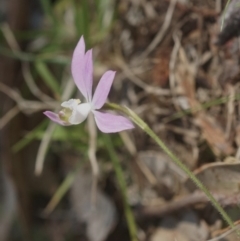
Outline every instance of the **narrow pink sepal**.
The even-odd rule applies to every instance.
[[[107,133],[114,133],[119,132],[125,130],[134,128],[134,126],[131,121],[124,117],[119,115],[115,115],[113,114],[96,111],[92,111],[94,115],[96,123],[98,127],[102,132]]]
[[[70,125],[64,122],[59,118],[58,114],[55,113],[51,111],[46,111],[42,113],[47,116],[49,119],[58,124],[65,126]]]
[[[94,109],[99,109],[103,106],[106,101],[107,98],[110,91],[111,85],[112,87],[113,80],[115,76],[115,72],[113,71],[108,71],[104,73],[99,82],[94,94],[92,102]]]
[[[93,66],[92,53],[92,49],[86,52],[85,56],[84,65],[85,63],[83,74],[84,72],[84,79],[86,87],[87,95],[87,102],[91,102],[92,98],[92,93],[93,75]]]
[[[84,77],[83,72],[84,74],[85,62],[85,44],[83,36],[82,36],[79,41],[73,53],[72,61],[71,66],[72,75],[75,83],[78,88],[85,98],[87,99],[87,88]]]

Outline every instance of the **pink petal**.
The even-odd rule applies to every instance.
[[[92,50],[88,50],[85,56],[85,64],[83,73],[84,77],[85,85],[86,83],[87,98],[87,102],[91,102],[92,98],[92,92],[93,74],[93,67],[92,54]]]
[[[106,101],[108,95],[111,87],[112,85],[113,80],[115,76],[115,72],[113,71],[108,71],[104,73],[104,74],[101,78],[95,91],[92,102],[94,109],[99,109],[103,106]]]
[[[71,65],[72,75],[75,83],[78,88],[85,98],[87,99],[88,95],[86,94],[88,93],[87,88],[83,74],[84,73],[85,61],[85,44],[84,39],[85,38],[81,37],[73,53],[72,61]]]
[[[42,113],[45,115],[54,122],[61,125],[65,126],[70,125],[66,123],[59,118],[58,114],[55,113],[51,111],[46,111]]]
[[[98,127],[102,132],[107,133],[114,133],[119,132],[125,130],[134,128],[134,126],[131,121],[124,117],[119,115],[115,115],[113,114],[96,111],[92,111],[94,115],[96,123]]]

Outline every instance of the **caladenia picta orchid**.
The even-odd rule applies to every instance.
[[[90,112],[93,113],[96,123],[98,127],[102,132],[107,133],[112,133],[119,132],[125,130],[134,128],[134,127],[131,121],[123,116],[100,111],[98,110],[102,108],[106,101],[115,76],[115,71],[108,71],[104,73],[99,82],[96,88],[94,95],[92,97],[93,73],[93,69],[92,50],[88,50],[85,54],[85,43],[82,36],[74,51],[72,59],[71,68],[74,81],[77,87],[84,97],[86,101],[85,103],[81,103],[80,99],[72,99],[65,101],[61,104],[62,109],[57,113],[49,111],[45,111],[44,114],[54,122],[64,126],[75,125],[82,123],[86,119]]]
[[[178,158],[165,144],[144,121],[131,110],[126,107],[111,103],[105,103],[114,79],[115,73],[114,71],[107,71],[100,80],[93,96],[92,95],[93,71],[92,50],[88,50],[85,54],[85,44],[82,36],[74,51],[71,65],[72,73],[75,84],[86,100],[84,104],[78,99],[71,99],[62,103],[61,105],[62,109],[57,113],[46,111],[43,113],[49,118],[56,123],[65,126],[81,124],[91,112],[94,116],[97,125],[100,130],[105,133],[113,133],[134,128],[133,122],[152,138],[167,155],[187,174],[200,190],[204,192],[214,206],[219,212],[223,218],[231,228],[237,229],[230,217],[216,200],[210,192],[194,174]],[[121,112],[129,118],[123,116],[99,111],[103,106],[111,110]]]

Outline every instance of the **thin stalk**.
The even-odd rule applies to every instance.
[[[124,205],[124,209],[125,215],[127,222],[131,239],[131,241],[137,241],[137,230],[135,221],[134,216],[130,207],[128,203],[127,192],[127,186],[125,180],[123,171],[121,167],[120,162],[117,155],[115,151],[111,140],[109,135],[103,135],[104,141],[106,145],[106,147],[109,153],[109,155],[113,164],[114,169],[116,174],[120,189],[123,199]]]
[[[123,107],[119,105],[111,103],[106,103],[105,107],[113,110],[117,110],[122,112],[125,114],[137,125],[153,139],[162,149],[176,164],[177,165],[184,171],[195,184],[198,188],[204,192],[209,199],[212,204],[218,211],[222,217],[231,228],[235,228],[235,226],[233,222],[229,216],[216,200],[210,192],[194,174],[194,173],[189,170],[188,167],[183,164],[178,158],[166,145],[153,131],[140,117],[136,115],[133,111],[126,107]]]

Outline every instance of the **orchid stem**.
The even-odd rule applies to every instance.
[[[131,239],[131,241],[137,241],[137,230],[134,216],[130,206],[128,202],[127,193],[127,186],[124,178],[124,174],[120,164],[120,162],[117,155],[115,151],[111,140],[109,135],[104,135],[104,141],[106,145],[106,147],[109,153],[109,155],[113,164],[113,167],[115,171],[119,185],[123,200],[124,206],[124,210],[126,219],[128,226],[129,232]]]
[[[235,226],[233,222],[229,216],[226,212],[216,200],[210,192],[194,174],[194,173],[189,170],[187,166],[182,163],[178,158],[154,132],[138,115],[128,108],[115,104],[111,103],[107,103],[106,102],[105,107],[110,109],[120,111],[127,115],[133,122],[137,125],[153,139],[162,149],[178,166],[182,169],[195,184],[198,188],[204,192],[209,199],[212,204],[218,211],[222,217],[231,228],[235,228]]]

